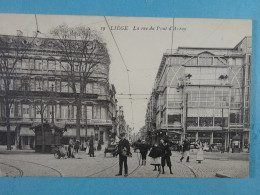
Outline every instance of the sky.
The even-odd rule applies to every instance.
[[[225,47],[232,48],[241,40],[246,36],[252,36],[252,20],[218,19],[163,18],[127,17],[106,17],[108,24],[111,29],[111,33],[108,27],[104,16],[41,15],[19,14],[0,14],[0,34],[16,35],[17,30],[21,30],[25,36],[33,36],[33,31],[36,31],[36,17],[39,31],[41,32],[40,37],[49,37],[49,33],[52,28],[64,23],[71,27],[80,26],[87,26],[93,29],[100,31],[109,53],[111,61],[110,68],[110,83],[115,85],[117,93],[118,105],[123,105],[126,122],[137,132],[145,123],[146,108],[150,94],[154,85],[155,77],[161,61],[164,52],[168,49],[176,49],[180,46],[199,47]],[[132,107],[129,93],[129,85],[132,96]],[[173,31],[172,26],[176,27]]]

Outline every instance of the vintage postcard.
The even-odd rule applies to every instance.
[[[43,15],[37,14],[0,14],[0,177],[139,177],[210,178],[220,177],[241,178],[249,178],[251,68],[252,42],[252,21],[236,19],[156,18],[97,16]]]

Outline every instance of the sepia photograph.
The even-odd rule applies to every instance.
[[[26,14],[0,14],[0,177],[105,177],[182,178],[249,178],[250,130],[251,63],[252,49],[252,20],[242,19],[174,18],[143,17],[92,16]]]

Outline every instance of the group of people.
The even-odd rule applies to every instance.
[[[67,154],[68,158],[75,158],[75,154],[77,154],[80,148],[80,141],[78,140],[74,141],[71,137],[69,140],[68,150]],[[89,157],[95,157],[94,154],[94,140],[92,136],[91,139],[85,143],[86,151],[87,154],[91,156]]]
[[[74,141],[71,137],[69,140],[68,152],[67,156],[69,157],[67,158],[75,158],[75,157],[74,153],[78,153],[78,152],[80,145],[80,141],[78,140]]]
[[[140,152],[142,160],[142,164],[140,165],[146,165],[146,157],[150,149],[149,157],[151,157],[151,162],[150,164],[154,166],[154,171],[158,171],[157,170],[163,174],[165,173],[165,169],[164,168],[167,164],[168,168],[169,166],[170,174],[173,174],[172,171],[171,155],[172,155],[170,147],[170,143],[168,139],[161,139],[159,144],[156,143],[151,149],[151,151],[150,148],[145,142],[145,140],[142,140],[141,144],[137,146]],[[189,139],[185,138],[182,143],[181,146],[181,154],[180,162],[182,162],[186,157],[186,162],[190,162],[190,143]],[[197,141],[198,150],[197,153],[196,160],[199,164],[200,163],[204,160],[203,150],[203,146],[201,142]]]

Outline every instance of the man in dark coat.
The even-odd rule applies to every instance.
[[[149,147],[148,146],[145,142],[145,140],[142,140],[141,144],[139,146],[140,153],[142,158],[142,165],[146,165],[146,158],[148,151]]]
[[[123,165],[124,163],[125,176],[128,176],[128,171],[127,158],[130,154],[130,145],[128,140],[126,140],[125,135],[125,133],[122,133],[120,134],[121,140],[119,141],[117,154],[119,154],[119,174],[115,175],[117,176],[121,176],[122,175],[122,171]]]
[[[90,157],[95,157],[94,154],[94,141],[93,134],[90,139],[89,148],[89,153]]]
[[[164,167],[167,163],[168,168],[169,166],[170,174],[174,174],[172,172],[171,165],[172,167],[171,163],[171,159],[170,158],[172,154],[171,155],[171,151],[169,147],[168,140],[164,139],[166,140],[161,139],[160,142],[161,142],[160,145],[162,151],[161,162],[162,170],[162,174],[164,174]]]
[[[185,156],[187,156],[186,161],[187,162],[189,162],[189,156],[190,146],[190,142],[186,137],[183,142],[183,148],[182,146],[183,151],[182,156],[180,160],[181,163],[182,161],[183,160]]]

